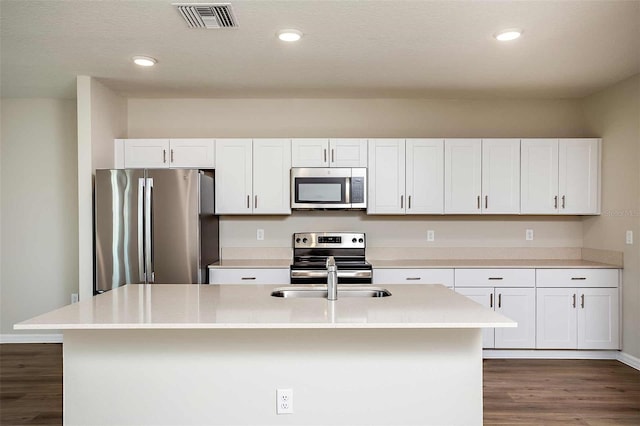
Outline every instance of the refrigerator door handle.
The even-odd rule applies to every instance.
[[[145,224],[144,217],[144,197],[145,185],[144,178],[138,178],[138,190],[137,221],[137,230],[138,260],[139,282],[146,283],[144,261],[144,249],[145,245],[144,240],[144,228]]]
[[[153,188],[153,178],[146,178],[145,193],[145,251],[145,258],[146,282],[150,283],[154,283],[153,264],[152,241],[153,217],[152,202],[153,198],[152,194]]]

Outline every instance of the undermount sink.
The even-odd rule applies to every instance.
[[[295,286],[278,288],[271,292],[271,296],[285,298],[327,298],[327,290],[326,286]],[[387,289],[377,287],[347,286],[339,286],[337,291],[339,299],[343,297],[387,297],[392,295]]]

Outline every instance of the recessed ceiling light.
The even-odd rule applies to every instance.
[[[294,42],[300,40],[303,35],[304,34],[300,31],[295,29],[284,29],[286,30],[282,30],[278,31],[277,35],[280,40],[288,42]]]
[[[140,66],[148,67],[153,66],[157,63],[157,60],[154,58],[146,56],[135,56],[131,59],[133,59],[134,63]]]
[[[500,41],[509,41],[514,40],[520,37],[521,36],[523,31],[519,29],[509,29],[498,32],[494,36],[495,38]]]

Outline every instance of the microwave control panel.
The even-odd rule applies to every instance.
[[[364,203],[364,177],[351,177],[351,204],[360,203]]]

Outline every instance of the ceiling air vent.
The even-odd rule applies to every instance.
[[[182,3],[178,4],[173,4],[178,10],[187,23],[190,28],[202,28],[206,29],[229,28],[234,28],[238,26],[230,4],[226,3],[203,3],[187,4]]]

